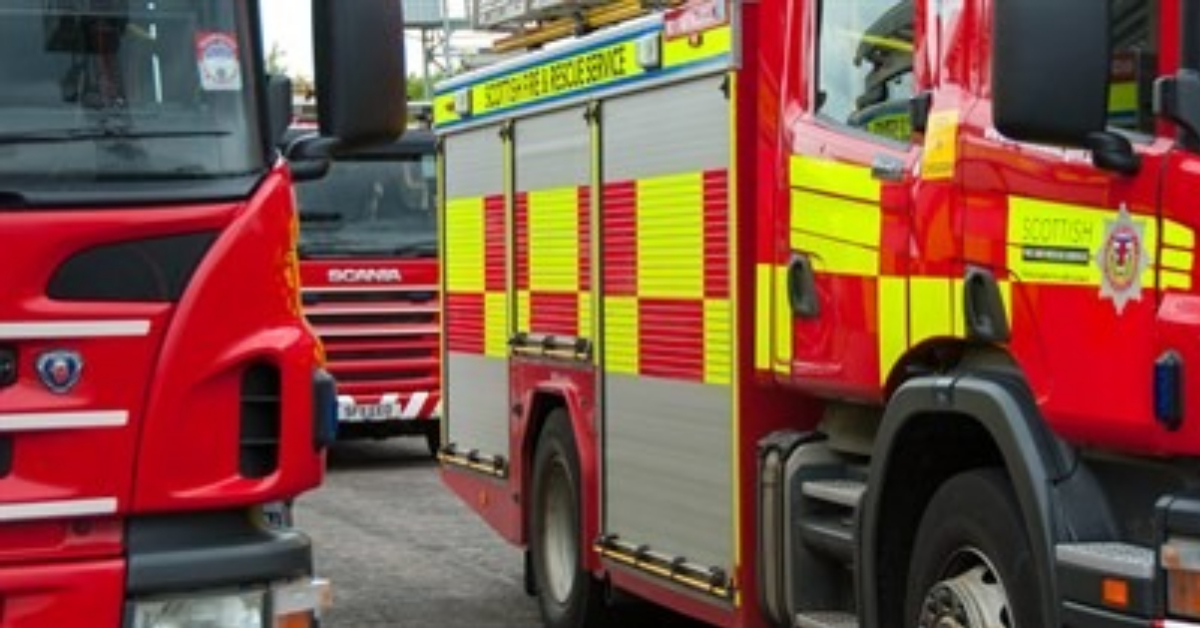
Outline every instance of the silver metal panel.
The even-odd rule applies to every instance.
[[[508,365],[506,360],[485,357],[480,355],[451,352],[447,358],[448,379],[445,383],[445,394],[448,400],[446,417],[449,442],[455,444],[460,451],[475,449],[486,455],[507,457],[509,450],[508,425]]]
[[[607,376],[605,446],[607,507],[605,531],[633,543],[645,544],[657,552],[686,557],[692,563],[727,568],[733,567],[732,408],[732,388],[691,382],[611,374]]]
[[[504,192],[503,172],[504,168],[503,147],[498,126],[494,125],[455,135],[446,136],[445,152],[446,194],[448,199],[497,195]]]
[[[589,184],[591,164],[590,151],[590,133],[584,115],[584,108],[579,107],[523,120],[516,124],[514,139],[516,158],[516,190],[525,191]]]
[[[604,178],[608,181],[618,181],[708,169],[727,168],[729,164],[729,104],[722,89],[725,77],[721,75],[605,101],[602,113]]]
[[[647,545],[654,551],[687,558],[691,562],[730,569],[734,566],[733,532],[735,517],[733,482],[733,388],[725,386],[605,372],[604,397],[605,532],[619,535],[624,541]],[[723,77],[708,77],[605,101],[601,111],[604,180],[625,181],[729,167],[729,104],[722,90]],[[695,263],[689,256],[680,263]]]

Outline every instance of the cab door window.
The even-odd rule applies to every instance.
[[[909,103],[915,92],[912,68],[914,10],[912,0],[833,0],[821,3],[818,30],[818,59],[817,112],[824,118],[886,139],[908,142],[911,134]]]
[[[1154,132],[1154,118],[1151,97],[1154,77],[1158,74],[1158,2],[1154,0],[1114,0],[1112,7],[1112,41],[1113,55],[1110,76],[1108,111],[1109,125],[1114,128],[1149,134]]]

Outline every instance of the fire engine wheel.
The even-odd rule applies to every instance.
[[[962,473],[948,480],[935,494],[922,518],[914,546],[908,581],[906,615],[917,628],[1036,628],[1040,622],[1041,599],[1033,566],[1031,546],[1021,519],[1019,506],[1005,476],[997,470],[976,470]]]
[[[604,609],[604,598],[601,586],[583,567],[581,559],[583,548],[581,541],[579,461],[570,421],[566,412],[562,409],[551,412],[541,433],[535,455],[534,466],[530,548],[533,573],[543,621],[549,628],[582,628],[598,625]]]
[[[441,448],[441,438],[440,429],[436,429],[426,432],[424,436],[429,453],[433,458],[437,458]]]

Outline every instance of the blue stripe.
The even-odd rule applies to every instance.
[[[463,118],[436,126],[436,131],[488,120],[525,108],[550,104],[609,90],[643,81],[650,81],[708,65],[719,66],[730,60],[730,52],[721,55],[665,69],[655,70],[590,87],[568,92],[492,110],[485,114]],[[523,70],[530,69],[526,66]]]

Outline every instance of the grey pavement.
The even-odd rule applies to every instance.
[[[506,543],[443,485],[422,438],[402,438],[385,441],[340,443],[330,451],[325,485],[298,500],[295,513],[296,525],[314,538],[318,574],[333,581],[335,607],[323,617],[322,628],[411,628],[444,627],[533,628],[541,626],[536,601],[523,593],[522,552]],[[615,612],[612,624],[624,628],[642,626],[692,628],[698,624],[643,604],[625,604]]]

